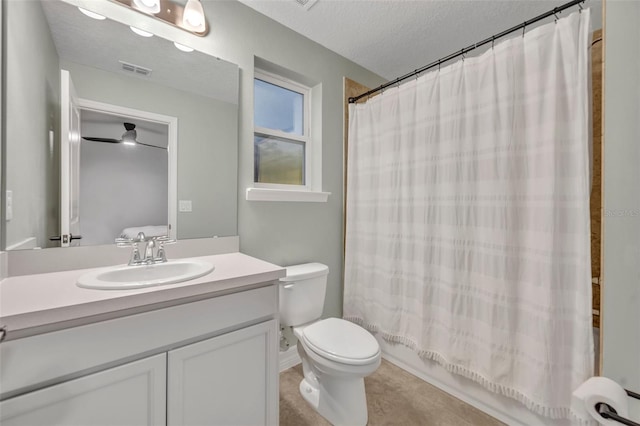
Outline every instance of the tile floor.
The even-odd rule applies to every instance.
[[[383,360],[379,369],[372,375],[365,379],[369,418],[368,426],[386,425],[419,426],[495,426],[504,424],[492,417],[429,384],[388,362]],[[301,364],[281,373],[280,378],[280,426],[325,426],[330,424],[314,411],[299,394],[298,386],[303,377]]]

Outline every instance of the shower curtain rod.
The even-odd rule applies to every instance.
[[[355,97],[350,97],[348,100],[349,103],[355,103],[360,99],[371,95],[380,91],[384,91],[388,87],[398,84],[402,81],[417,76],[427,70],[440,65],[448,61],[489,43],[494,43],[496,40],[513,32],[523,29],[523,35],[527,26],[549,17],[555,15],[557,20],[557,14],[573,6],[579,5],[582,11],[582,4],[587,0],[573,0],[513,27],[510,28],[481,41],[446,56],[429,64],[388,82],[378,87]]]

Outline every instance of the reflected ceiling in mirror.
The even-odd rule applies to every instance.
[[[82,13],[78,8],[60,1],[43,1],[42,5],[60,59],[115,73],[129,73],[154,83],[186,91],[201,96],[206,96],[232,103],[238,103],[238,78],[236,65],[196,51],[186,52],[179,49],[171,42],[156,36],[148,37],[140,36],[126,26],[110,19],[100,20],[91,19]]]

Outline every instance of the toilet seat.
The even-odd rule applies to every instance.
[[[380,348],[376,339],[367,331],[354,323],[338,318],[329,318],[309,325],[302,330],[301,336],[307,347],[321,357],[346,365],[365,365],[377,361],[380,355]]]

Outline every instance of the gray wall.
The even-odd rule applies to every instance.
[[[236,197],[237,161],[237,105],[191,94],[186,92],[150,83],[137,78],[111,73],[62,60],[61,66],[70,72],[79,97],[170,116],[178,117],[178,200],[192,200],[193,211],[189,213],[178,213],[178,239],[190,238],[237,235],[237,201]]]
[[[48,237],[57,233],[58,181],[49,177],[58,175],[59,100],[60,84],[58,59],[40,3],[33,1],[9,1],[4,3],[6,15],[11,16],[7,21],[6,70],[7,85],[6,90],[7,101],[6,108],[6,189],[13,191],[13,219],[6,223],[6,245],[10,246],[27,238],[36,237],[38,246],[47,246]],[[49,132],[54,129],[54,144],[49,146]]]
[[[212,24],[211,33],[203,40],[194,40],[194,47],[200,46],[225,59],[238,64],[241,69],[239,131],[238,219],[241,251],[280,265],[289,265],[313,261],[327,264],[330,269],[324,314],[328,316],[340,316],[342,311],[343,237],[343,76],[371,86],[382,83],[382,79],[374,74],[235,1],[207,1],[204,9]],[[253,185],[253,84],[254,60],[256,56],[286,68],[322,85],[322,190],[331,192],[327,203],[273,202],[245,201],[245,189]]]
[[[112,244],[124,228],[151,225],[166,225],[168,221],[168,150],[143,146],[128,146],[120,144],[94,142],[82,140],[80,152],[80,229],[82,237],[80,245]],[[124,129],[121,124],[109,123],[90,123],[82,121],[82,135],[108,137],[122,133]],[[150,138],[151,132],[145,137],[138,135],[139,139],[147,143],[155,143]],[[166,146],[166,136],[157,135],[162,139],[158,144]]]
[[[640,1],[607,0],[606,4],[605,23],[605,81],[604,90],[605,100],[604,123],[604,218],[604,249],[602,314],[603,328],[603,375],[611,378],[623,386],[640,393],[640,63]],[[640,404],[635,402],[636,409],[633,420],[640,418]]]

